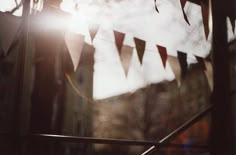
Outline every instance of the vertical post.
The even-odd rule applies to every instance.
[[[212,0],[213,26],[213,66],[214,86],[212,100],[215,108],[213,109],[212,116],[211,136],[210,143],[210,151],[211,155],[233,155],[233,132],[232,110],[230,102],[230,81],[229,58],[229,53],[227,39],[227,28],[226,21],[227,13],[226,11],[229,0],[223,2],[220,0]]]
[[[232,70],[231,71],[231,91],[235,90],[233,89],[232,88],[235,88],[236,85],[235,80],[236,66],[235,66],[236,64],[236,60],[234,56],[232,55],[235,55],[236,56],[235,54],[232,54],[236,52],[231,51],[230,55],[231,63],[231,67],[233,67],[234,67],[234,71]],[[236,154],[236,146],[235,148],[236,142],[235,144],[236,136],[236,131],[235,133],[236,127],[236,115],[235,111],[232,111],[233,117],[233,123],[232,123],[234,128],[233,131],[234,131],[233,134],[234,139],[233,140],[233,146],[234,150],[233,154]],[[234,19],[234,23],[236,19],[236,1],[234,0],[230,0],[230,3],[229,3],[231,7],[230,14],[231,19]],[[233,96],[232,92],[231,93],[231,98],[232,110],[235,110],[236,108],[236,97],[235,93]],[[233,69],[233,68],[230,68],[232,69]],[[234,32],[235,34],[235,31]],[[234,66],[233,65],[234,63]]]
[[[17,88],[16,107],[16,115],[15,113],[16,119],[15,123],[16,127],[15,130],[19,130],[18,128],[20,127],[19,116],[19,108],[23,103],[23,97],[24,91],[23,93],[24,87],[24,81],[25,67],[25,63],[27,52],[28,33],[29,21],[30,5],[30,0],[25,0],[23,4],[23,12],[22,27],[21,25],[22,30],[20,46],[17,63],[17,77],[18,79],[17,84]]]
[[[20,48],[17,60],[17,84],[16,88],[17,94],[16,92],[15,109],[15,114],[14,128],[14,132],[16,135],[15,145],[16,149],[15,150],[18,154],[21,153],[22,145],[21,138],[20,138],[23,132],[22,131],[22,126],[23,128],[22,121],[22,109],[25,102],[25,100],[27,96],[25,96],[25,86],[24,88],[26,70],[27,50],[28,50],[27,46],[28,42],[29,21],[30,9],[30,0],[24,0],[23,5],[23,9],[22,22],[21,29],[22,29],[21,33]]]

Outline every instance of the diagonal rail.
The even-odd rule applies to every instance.
[[[153,153],[158,150],[158,149],[164,145],[165,145],[175,138],[177,136],[190,127],[199,120],[210,112],[212,111],[213,107],[213,105],[211,105],[204,110],[198,114],[197,114],[193,117],[178,128],[162,139],[158,142],[156,142],[156,144],[152,146],[147,150],[140,155],[147,155]]]

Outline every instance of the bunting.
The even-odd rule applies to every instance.
[[[187,1],[188,0],[180,0],[181,7],[184,18],[186,22],[190,25],[190,23],[184,10],[185,5]],[[154,0],[155,9],[159,14],[159,11],[156,4],[156,0]]]
[[[134,40],[137,51],[138,57],[141,64],[142,64],[143,57],[145,50],[146,42],[143,40],[139,39],[135,37],[134,36]]]
[[[188,0],[180,0],[182,12],[185,20],[190,26],[190,23],[184,10],[185,5],[187,1]]]
[[[125,35],[125,34],[114,30],[113,32],[114,32],[116,46],[119,53],[120,56],[122,46],[124,41]]]
[[[69,53],[73,63],[74,70],[76,70],[80,61],[81,54],[84,44],[84,36],[82,35],[67,32],[65,35],[65,41],[69,51]],[[119,53],[120,57],[126,76],[127,76],[129,67],[131,62],[133,51],[133,47],[123,45],[125,34],[114,30],[114,34],[116,46]],[[10,26],[10,31],[6,31],[9,36],[5,35],[1,42],[2,46],[2,51],[6,54],[9,48],[12,43],[20,25],[20,18],[15,17],[11,17],[9,22],[16,22],[13,24],[6,24],[2,21],[0,24],[4,29],[1,29],[2,33],[0,33],[0,39],[4,34],[4,30],[6,29],[6,25]],[[208,5],[208,0],[200,0],[200,4],[201,6],[204,26],[206,38],[207,38],[209,33],[208,20],[208,13],[209,15],[208,9],[209,3]],[[144,54],[146,45],[145,41],[138,38],[134,37],[134,40],[137,51],[138,57],[141,64],[142,64]],[[181,70],[181,75],[184,76],[186,75],[188,65],[187,62],[187,54],[182,52],[178,51],[178,55],[179,63]],[[160,55],[164,68],[166,67],[166,62],[168,58],[167,52],[165,47],[158,45],[156,45]],[[89,31],[92,41],[93,41],[99,29],[99,25],[93,25],[93,27],[89,27]],[[197,61],[201,65],[204,70],[208,70],[207,69],[205,62],[202,58],[196,56]],[[183,9],[184,9],[187,0],[180,0],[182,9],[186,22],[189,24],[187,17]],[[235,23],[234,19],[230,18],[231,25],[233,30],[235,29]],[[8,14],[0,14],[0,20],[5,19]],[[156,0],[154,0],[157,12],[159,12],[156,5]],[[174,74],[177,75],[177,73]]]
[[[195,1],[189,0],[190,1],[197,4],[201,6],[202,17],[204,28],[205,35],[206,39],[208,39],[209,31],[209,25],[208,27],[209,19],[209,0],[203,0]],[[181,8],[185,21],[190,25],[190,23],[186,14],[184,10],[185,5],[188,0],[184,0],[180,0]],[[231,23],[233,31],[234,33],[235,26],[235,22],[233,18],[230,18]],[[159,14],[159,11],[156,4],[156,0],[154,0],[155,8],[155,9]]]
[[[201,9],[202,13],[202,17],[204,29],[206,40],[208,39],[209,31],[209,24],[208,26],[209,20],[209,0],[200,0]]]
[[[158,45],[157,44],[157,48],[159,52],[160,56],[161,57],[164,68],[166,67],[166,63],[167,59],[168,55],[167,57],[167,52],[165,47]]]
[[[124,45],[121,50],[121,52],[120,59],[125,72],[126,77],[127,77],[130,65],[132,59],[133,51],[133,47],[132,47],[125,45]]]
[[[91,25],[93,26],[89,26],[89,31],[91,39],[91,41],[92,43],[99,29],[99,25]]]
[[[187,60],[187,54],[179,51],[178,50],[177,55],[180,65],[181,69],[181,77],[185,77],[185,76],[187,72],[188,65]]]
[[[86,38],[82,35],[77,34],[70,32],[69,32],[65,34],[65,42],[67,46],[69,53],[71,57],[74,69],[74,72],[77,68],[80,60],[80,58],[84,44],[84,38]]]
[[[178,87],[180,87],[181,83],[181,67],[179,62],[177,58],[173,56],[168,55],[168,61],[175,76],[177,83]]]

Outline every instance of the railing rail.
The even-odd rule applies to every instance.
[[[203,111],[193,117],[178,128],[162,139],[154,145],[144,152],[143,151],[142,155],[147,155],[152,153],[156,151],[157,151],[157,149],[161,147],[167,143],[168,143],[172,140],[177,136],[190,127],[199,120],[203,117],[207,115],[208,113],[212,111],[213,107],[213,105],[212,105],[208,107]]]

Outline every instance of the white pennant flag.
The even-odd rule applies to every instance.
[[[99,25],[98,25],[94,24],[96,25],[91,25],[87,26],[89,27],[89,32],[91,39],[92,44],[93,42],[93,41],[99,29]]]
[[[84,45],[84,39],[85,37],[83,35],[77,34],[71,32],[67,32],[65,35],[65,41],[71,57],[74,68],[74,72],[77,68],[80,60],[81,53]]]
[[[177,58],[173,56],[169,56],[168,54],[168,61],[175,76],[178,86],[179,88],[181,84],[181,68],[178,58]]]
[[[120,56],[121,62],[125,72],[126,77],[128,74],[129,69],[132,58],[133,52],[133,47],[127,46],[129,45],[124,45],[123,47],[122,45]]]

